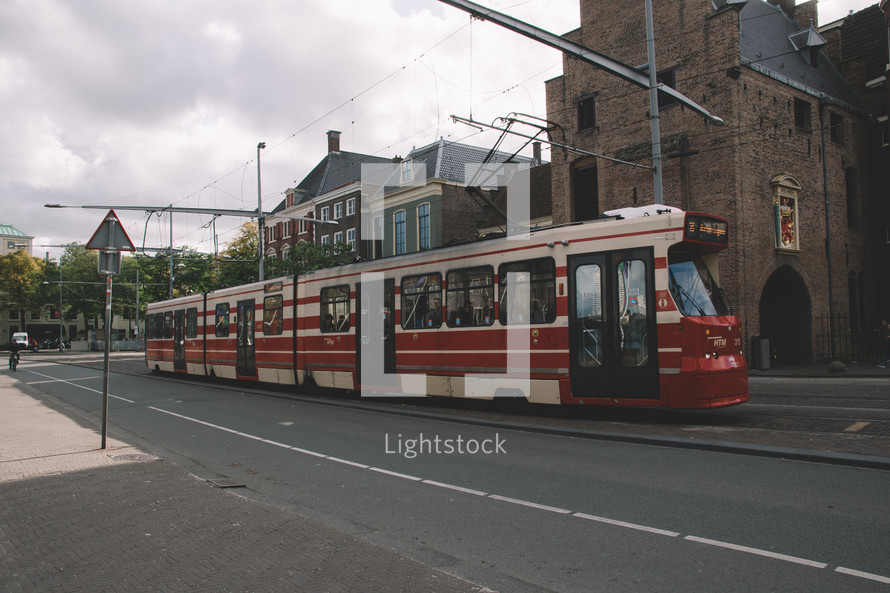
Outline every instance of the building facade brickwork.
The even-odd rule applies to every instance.
[[[758,0],[741,4],[700,0],[663,0],[654,2],[657,71],[660,79],[726,122],[717,125],[677,103],[660,105],[662,169],[665,205],[724,216],[731,222],[731,246],[721,257],[721,283],[743,322],[747,345],[757,335],[767,335],[780,362],[805,362],[824,352],[818,320],[822,315],[849,316],[864,328],[876,314],[874,242],[868,219],[875,195],[867,190],[876,173],[868,157],[871,116],[867,107],[826,58],[822,38],[808,27],[815,18],[815,2],[780,7]],[[652,164],[648,92],[579,60],[564,59],[564,75],[547,82],[548,119],[559,124],[563,138],[551,138],[583,150],[644,165]],[[553,149],[552,156],[553,217],[556,223],[593,217],[609,209],[654,203],[652,171]],[[602,0],[581,0],[581,28],[568,34],[569,38],[629,65],[646,67],[647,55],[643,5],[607,11]]]

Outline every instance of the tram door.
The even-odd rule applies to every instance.
[[[357,314],[356,341],[356,370],[359,382],[361,385],[361,358],[363,345],[366,348],[383,349],[383,372],[387,374],[394,374],[396,369],[395,317],[394,298],[394,279],[382,279],[383,299],[382,303],[372,303],[372,289],[380,289],[380,282],[375,282],[356,285]],[[382,316],[382,335],[372,336],[373,330],[372,315]]]
[[[256,376],[255,349],[255,299],[248,299],[237,302],[236,336],[237,364],[236,371],[239,376]]]
[[[179,370],[186,370],[185,353],[185,313],[184,309],[174,310],[173,337],[173,355],[174,369]]]
[[[639,249],[573,256],[568,259],[570,344],[570,375],[573,397],[659,398],[653,262],[652,249]]]

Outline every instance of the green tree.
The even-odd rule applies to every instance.
[[[79,313],[84,315],[85,331],[89,329],[89,320],[93,319],[93,327],[99,328],[99,319],[104,314],[105,302],[105,286],[106,276],[98,273],[98,253],[93,250],[88,250],[80,246],[70,246],[65,249],[60,259],[63,281],[63,298],[66,308],[66,317],[76,318]]]
[[[19,311],[23,324],[23,330],[26,331],[28,315],[31,311],[40,310],[44,304],[41,300],[44,277],[44,260],[30,256],[24,249],[10,254],[0,257],[0,292],[5,303],[6,309]]]
[[[220,263],[220,269],[218,281],[218,287],[229,287],[248,283],[258,278],[258,224],[252,221],[243,224],[238,234],[226,247],[221,254],[224,258]]]
[[[287,253],[286,258],[273,258],[265,261],[266,277],[290,275],[300,275],[316,270],[343,265],[351,262],[353,258],[350,254],[350,247],[342,242],[332,245],[325,245],[306,242],[298,242]]]

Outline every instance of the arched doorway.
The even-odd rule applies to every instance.
[[[760,326],[761,334],[769,338],[771,348],[778,366],[812,362],[811,335],[811,301],[806,285],[798,273],[790,266],[782,266],[772,274],[765,284],[761,297],[759,306]]]

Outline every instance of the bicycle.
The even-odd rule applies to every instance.
[[[9,368],[14,371],[17,371],[17,366],[19,362],[19,352],[11,352],[9,358]]]

